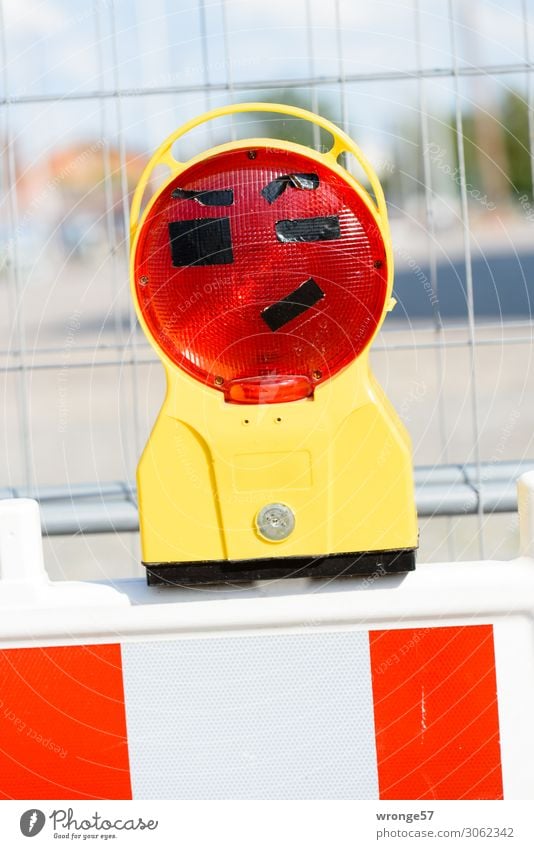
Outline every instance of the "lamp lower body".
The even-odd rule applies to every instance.
[[[329,578],[359,575],[377,577],[387,574],[405,573],[415,569],[416,549],[396,549],[396,550],[344,553],[315,556],[298,556],[241,560],[228,560],[181,562],[143,563],[147,571],[147,585],[187,585],[221,583],[228,582],[232,583],[279,579],[310,577],[321,578]]]

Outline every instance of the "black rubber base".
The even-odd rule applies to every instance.
[[[147,570],[147,585],[187,585],[230,582],[248,582],[268,579],[313,577],[328,578],[355,575],[377,575],[406,572],[415,570],[416,549],[402,549],[398,550],[334,554],[312,557],[289,557],[237,560],[153,563],[143,563]]]

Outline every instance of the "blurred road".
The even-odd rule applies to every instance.
[[[473,286],[475,313],[477,319],[505,320],[522,318],[530,320],[534,307],[534,251],[516,255],[510,254],[475,256],[472,261]],[[415,265],[411,268],[405,264],[396,272],[394,289],[398,304],[394,319],[417,320],[424,319],[431,321],[435,311],[432,301],[431,273],[428,265]],[[437,305],[444,323],[467,319],[466,278],[464,259],[455,259],[439,264],[437,278]]]

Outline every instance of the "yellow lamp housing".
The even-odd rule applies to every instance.
[[[369,347],[392,305],[393,260],[384,194],[375,172],[354,142],[329,121],[302,109],[272,103],[250,103],[216,109],[190,121],[166,139],[147,165],[133,198],[131,217],[131,286],[139,321],[166,369],[167,394],[137,469],[142,556],[149,584],[203,583],[295,577],[405,572],[414,569],[418,537],[409,436],[369,369]],[[245,112],[268,112],[310,122],[333,136],[333,147],[324,154],[300,144],[258,137],[220,145],[182,163],[172,153],[175,141],[206,121]],[[351,154],[366,174],[373,196],[340,164],[341,154]],[[154,168],[164,164],[171,173],[140,211]]]

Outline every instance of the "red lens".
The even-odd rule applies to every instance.
[[[225,399],[231,403],[250,404],[281,403],[297,400],[308,397],[313,394],[313,387],[309,379],[304,376],[281,376],[274,378],[252,378],[230,381],[225,388]]]
[[[159,346],[173,362],[202,382],[226,393],[228,401],[237,389],[228,390],[230,384],[246,386],[249,379],[264,387],[294,377],[300,389],[326,380],[346,366],[368,345],[383,311],[387,285],[387,262],[382,236],[368,208],[346,181],[327,167],[299,153],[261,148],[252,152],[246,149],[215,155],[182,172],[157,198],[140,232],[135,259],[137,297],[148,328]],[[269,392],[258,392],[258,403],[268,403]]]

